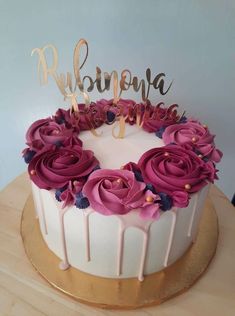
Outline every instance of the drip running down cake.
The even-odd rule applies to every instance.
[[[23,157],[28,166],[28,171],[31,181],[36,212],[43,238],[50,250],[60,258],[60,265],[54,269],[66,270],[71,266],[95,276],[110,278],[137,278],[142,282],[145,276],[161,270],[172,264],[182,256],[196,239],[200,219],[210,183],[217,179],[215,163],[220,161],[222,154],[215,146],[214,139],[207,126],[180,113],[176,104],[167,107],[162,103],[153,106],[150,102],[142,103],[121,99],[117,102],[103,99],[89,105],[79,104],[72,110],[58,109],[54,116],[33,122],[26,134],[27,147],[23,152]]]

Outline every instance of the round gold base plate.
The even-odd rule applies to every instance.
[[[196,241],[183,256],[176,262],[162,271],[146,276],[143,282],[139,282],[137,278],[122,279],[113,279],[98,277],[82,272],[72,267],[65,271],[62,271],[58,268],[60,260],[54,253],[50,251],[44,241],[40,231],[38,220],[36,221],[32,194],[28,199],[23,210],[21,225],[21,234],[27,256],[37,271],[54,287],[83,303],[103,308],[112,309],[130,309],[159,304],[183,292],[191,287],[204,272],[215,254],[218,236],[218,225],[216,212],[209,198],[207,199],[200,224],[198,235]]]

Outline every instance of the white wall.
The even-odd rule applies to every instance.
[[[0,164],[0,187],[4,186],[27,168],[19,156],[24,144],[25,131],[32,121],[52,114],[57,107],[66,105],[52,79],[47,86],[40,87],[36,73],[36,57],[29,57],[33,47],[41,47],[48,43],[53,43],[59,50],[61,71],[72,70],[72,58],[74,45],[82,37],[88,39],[90,51],[84,74],[94,74],[96,65],[107,71],[127,68],[141,77],[149,65],[154,73],[165,72],[169,80],[174,79],[174,83],[169,93],[163,97],[153,91],[150,96],[151,101],[163,100],[168,104],[176,101],[190,114],[208,124],[212,132],[217,134],[217,145],[224,153],[224,157],[219,166],[220,174],[219,186],[230,198],[235,190],[234,162],[235,154],[235,87],[235,2],[215,0],[207,1],[198,0],[166,1],[95,0],[77,1],[8,1],[0,2],[0,114],[1,122],[0,129],[1,141]],[[137,100],[139,95],[128,94]],[[93,99],[100,97],[97,93],[92,95]]]

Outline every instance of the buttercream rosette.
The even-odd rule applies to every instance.
[[[174,143],[180,145],[186,144],[192,147],[190,148],[196,151],[200,155],[205,158],[209,159],[217,163],[221,160],[222,156],[222,152],[218,149],[216,149],[214,141],[215,136],[210,133],[207,126],[202,124],[195,120],[189,120],[185,123],[179,124],[175,124],[167,127],[163,133],[162,137],[165,144]]]
[[[56,123],[53,119],[49,118],[44,119],[38,120],[31,125],[26,134],[26,140],[28,145],[32,148],[36,150],[38,150],[42,149],[44,145],[51,144],[55,144],[53,145],[62,144],[68,141],[75,136],[75,135],[72,129],[67,128],[64,124],[60,124]],[[80,139],[79,141],[82,146],[82,143]]]
[[[150,149],[142,155],[138,163],[141,174],[145,183],[151,184],[157,192],[163,192],[171,196],[174,206],[183,207],[187,207],[189,200],[189,194],[197,192],[205,186],[208,182],[212,182],[216,177],[216,170],[212,162],[206,162],[200,158],[192,151],[184,148],[178,145],[168,145],[163,147]]]
[[[107,99],[102,99],[96,102],[97,107],[103,110],[106,114],[106,118],[105,122],[109,124],[113,122],[114,122],[115,118],[120,117],[118,116],[122,115],[128,118],[126,118],[126,122],[130,124],[134,124],[136,121],[136,117],[137,105],[135,101],[128,99],[120,99],[115,103],[114,104],[114,99],[106,100]]]
[[[77,145],[82,146],[82,142],[77,136],[77,135],[72,128],[68,128],[64,123],[58,124],[53,118],[47,117],[49,118],[41,119],[36,121],[31,125],[27,131],[26,136],[26,143],[28,146],[28,148],[24,149],[23,154],[26,162],[28,163],[36,153],[40,152],[46,145],[54,145],[58,146]]]
[[[28,169],[31,180],[41,189],[51,190],[52,189],[59,189],[64,188],[68,186],[70,181],[79,183],[83,183],[87,178],[90,173],[96,168],[99,163],[95,157],[93,152],[89,150],[84,150],[78,145],[62,147],[51,146],[47,145],[44,149],[34,156],[28,165]]]
[[[92,208],[103,215],[123,215],[128,213],[133,210],[139,210],[141,217],[148,218],[158,218],[160,214],[159,210],[160,206],[158,202],[159,197],[150,191],[145,191],[146,185],[142,182],[137,181],[133,172],[128,170],[119,170],[101,169],[93,172],[89,177],[82,191],[89,201]]]
[[[93,102],[88,106],[86,106],[86,105],[82,103],[78,104],[78,112],[73,112],[70,110],[58,109],[54,117],[55,119],[58,123],[65,123],[68,128],[72,128],[73,129],[77,132],[82,131],[84,131],[96,128],[100,126],[105,122],[106,118],[106,113],[103,108],[103,107],[97,105],[97,104]]]

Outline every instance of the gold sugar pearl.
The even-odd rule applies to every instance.
[[[122,179],[118,178],[120,179],[117,179],[117,182],[120,183],[122,182]]]
[[[151,196],[147,196],[146,198],[146,202],[150,202],[150,203],[154,201],[154,198]]]
[[[203,157],[200,153],[198,156],[199,158],[203,158]]]
[[[169,155],[168,151],[167,153],[166,151],[164,154],[165,157],[168,157]]]
[[[197,138],[196,137],[192,137],[192,141],[194,144],[197,140]]]
[[[35,170],[31,170],[30,173],[32,175],[36,175],[36,171]]]
[[[190,190],[191,189],[191,185],[189,184],[185,184],[185,186],[184,186],[186,190]]]
[[[51,134],[54,135],[58,135],[59,133],[59,131],[57,130],[53,130]]]
[[[206,129],[209,127],[205,124],[203,124],[203,127]]]

